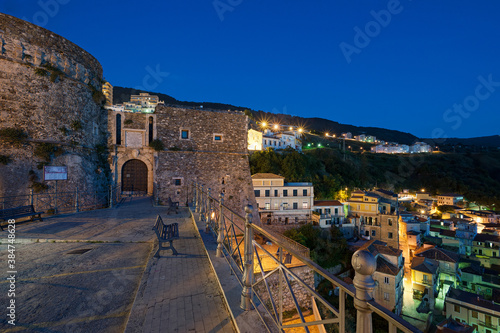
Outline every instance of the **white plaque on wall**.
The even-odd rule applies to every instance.
[[[139,147],[139,148],[143,146],[143,133],[139,131],[125,131],[125,143],[126,147]]]

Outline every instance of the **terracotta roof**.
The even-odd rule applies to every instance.
[[[484,242],[485,241],[500,242],[500,236],[488,234],[484,234],[480,233],[482,234],[478,234],[474,237],[474,241]]]
[[[426,273],[435,274],[439,266],[437,262],[437,261],[423,257],[419,257],[417,256],[413,258],[411,265],[411,269],[419,271]]]
[[[395,256],[399,256],[402,254],[402,250],[396,249],[392,247],[387,245],[387,243],[377,240],[372,240],[367,242],[360,247],[360,249],[367,250],[375,256],[378,254],[381,254]]]
[[[397,267],[390,262],[386,260],[383,256],[378,256],[377,259],[377,264],[376,271],[382,272],[383,273],[392,275],[396,276],[399,272],[399,271],[398,267]]]
[[[468,324],[458,322],[450,316],[451,317],[449,317],[438,324],[437,325],[437,329],[436,333],[472,333],[475,331],[474,327],[467,325]]]
[[[275,174],[269,173],[259,173],[252,175],[252,179],[283,179],[286,178]]]
[[[429,259],[433,259],[439,261],[444,261],[451,262],[455,263],[459,261],[460,257],[461,256],[457,253],[450,251],[438,248],[434,248],[428,249],[416,254],[417,256],[424,257]]]
[[[446,236],[449,237],[453,237],[453,239],[456,235],[456,231],[441,229],[440,231],[440,235]]]
[[[484,300],[480,295],[460,290],[450,287],[450,288],[446,296],[446,302],[448,302],[448,299],[452,298],[456,300],[476,306],[486,308],[500,313],[500,305],[492,301],[488,300]]]
[[[314,206],[343,206],[343,204],[336,200],[317,200],[319,201],[314,201]]]

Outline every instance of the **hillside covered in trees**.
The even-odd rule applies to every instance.
[[[468,200],[486,205],[495,205],[494,208],[500,206],[500,153],[455,154],[451,153],[396,155],[347,152],[344,159],[344,153],[339,150],[327,148],[307,149],[302,154],[291,149],[278,153],[270,149],[264,151],[252,153],[250,160],[252,174],[260,172],[267,172],[279,174],[285,177],[287,182],[307,181],[314,183],[315,199],[333,198],[338,199],[345,199],[346,194],[343,190],[347,187],[350,191],[355,188],[366,189],[377,187],[399,191],[403,189],[418,190],[422,188],[433,194],[454,192],[463,194]]]

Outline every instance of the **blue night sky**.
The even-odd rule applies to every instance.
[[[420,137],[469,137],[499,134],[500,112],[500,2],[495,0],[473,1],[451,0],[434,1],[412,0],[391,1],[345,0],[277,1],[249,0],[167,0],[163,1],[85,0],[1,0],[0,11],[38,24],[70,40],[94,55],[103,66],[105,78],[116,86],[148,88],[152,91],[166,93],[180,100],[221,102],[262,110],[308,117],[321,117],[347,124],[381,127],[409,132]]]

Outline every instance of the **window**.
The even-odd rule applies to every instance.
[[[474,324],[472,324],[472,327],[475,329],[474,332],[479,332],[478,325]]]
[[[255,196],[256,197],[260,197],[260,190],[254,190]]]
[[[288,209],[288,203],[284,202],[286,203],[283,203],[283,208],[284,210]]]
[[[302,208],[304,209],[308,209],[308,202],[303,202]]]
[[[338,208],[335,208],[334,211],[335,211],[335,215],[338,215]]]
[[[472,311],[472,318],[476,318],[477,320],[478,316],[478,312],[476,311]]]
[[[384,293],[384,300],[387,300],[388,302],[389,298],[389,293],[385,292]]]
[[[467,287],[468,284],[467,281],[462,281],[462,286]]]
[[[213,141],[216,142],[222,142],[223,140],[223,135],[221,134],[214,134],[213,137]]]
[[[304,189],[303,192],[303,196],[307,196],[308,194],[307,193],[307,189]]]
[[[392,226],[392,220],[390,217],[388,220],[388,225],[391,226]]]
[[[277,197],[278,197],[278,190],[274,190],[274,196]]]
[[[298,194],[298,192],[295,188],[293,191],[293,196],[295,196],[295,198]]]
[[[149,117],[148,135],[148,143],[151,143],[153,140],[154,129],[153,128],[153,117]]]
[[[376,230],[371,230],[371,236],[376,236]]]
[[[455,304],[454,307],[454,312],[456,312],[460,313],[460,306]]]
[[[479,249],[479,255],[480,255],[484,254],[482,253],[482,249]]]
[[[293,209],[298,209],[298,204],[299,203],[295,202],[293,204]]]
[[[181,134],[180,138],[183,139],[190,139],[190,131],[186,129],[181,129]]]
[[[175,186],[181,186],[182,184],[182,179],[180,178],[174,178],[173,181]]]
[[[265,203],[265,208],[266,210],[270,210],[270,203]]]
[[[288,196],[288,190],[283,190],[283,196],[286,197]]]
[[[121,145],[121,116],[122,115],[118,114],[116,116],[116,138],[115,140],[117,145]]]
[[[392,232],[388,232],[388,238],[391,239],[393,238],[393,233]]]
[[[492,251],[494,252],[492,252],[492,257],[496,257],[497,256],[497,252]]]
[[[270,190],[265,190],[265,197],[270,197]]]
[[[384,277],[384,282],[385,284],[389,284],[390,282],[390,281],[389,277]]]
[[[424,274],[423,277],[423,281],[424,283],[428,283],[428,275]]]

